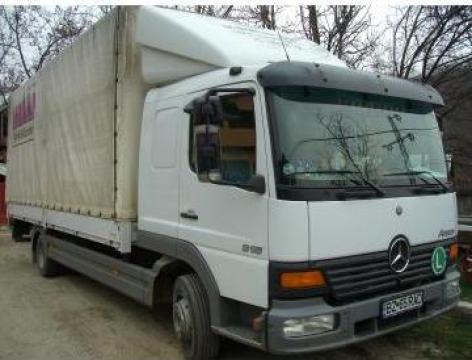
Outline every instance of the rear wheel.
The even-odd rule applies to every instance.
[[[48,256],[47,244],[44,238],[45,236],[44,234],[40,234],[37,240],[36,245],[36,262],[40,275],[44,277],[49,277],[57,275],[59,272],[59,264],[57,263]]]
[[[21,221],[15,220],[13,220],[12,225],[12,237],[13,241],[17,242],[26,241],[25,236],[29,235],[30,226],[26,223]]]
[[[210,316],[207,296],[204,288],[196,274],[189,274],[178,277],[174,284],[173,295],[173,321],[175,334],[181,342],[186,360],[200,360],[213,359],[218,355],[219,349],[219,337],[212,332],[210,324]]]

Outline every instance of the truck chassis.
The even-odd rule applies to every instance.
[[[99,218],[78,214],[57,211],[31,206],[10,203],[8,209],[10,217],[42,227],[59,231],[106,245],[110,246],[121,253],[130,253],[132,241],[135,234],[135,222],[128,220],[118,221],[114,219]]]

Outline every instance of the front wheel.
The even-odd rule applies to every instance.
[[[213,359],[218,355],[219,349],[219,339],[217,335],[212,332],[210,324],[210,317],[208,301],[205,290],[196,274],[189,274],[178,277],[174,283],[173,296],[173,321],[175,334],[181,342],[186,360],[202,360]]]

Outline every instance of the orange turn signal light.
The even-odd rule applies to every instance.
[[[282,288],[291,289],[296,289],[311,288],[325,286],[326,284],[324,276],[322,272],[317,270],[308,270],[310,271],[294,272],[286,272],[281,274],[280,279],[280,284]]]
[[[449,254],[450,260],[453,264],[454,263],[457,261],[459,253],[459,247],[457,243],[454,243],[450,245],[449,250]]]

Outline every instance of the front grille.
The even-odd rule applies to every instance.
[[[327,300],[334,305],[338,305],[361,300],[396,291],[404,290],[441,279],[444,276],[434,276],[431,267],[431,258],[434,248],[438,246],[444,246],[449,257],[449,246],[454,240],[445,240],[411,247],[411,253],[410,262],[406,270],[402,273],[395,273],[390,269],[387,251],[320,262],[316,265],[324,270],[329,285],[331,290]]]

